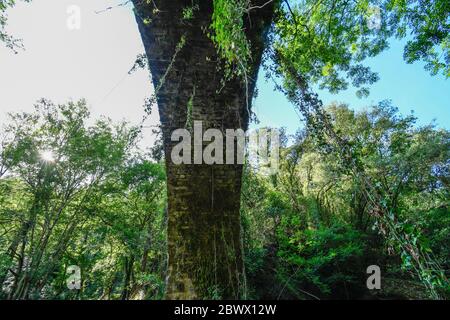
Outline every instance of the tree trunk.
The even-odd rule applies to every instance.
[[[130,299],[131,287],[131,283],[133,271],[133,267],[135,258],[132,256],[129,257],[125,256],[124,259],[124,275],[123,286],[121,296],[121,300],[128,300]]]
[[[188,21],[182,19],[183,9],[192,6],[192,0],[155,0],[143,5],[141,1],[135,0],[136,18],[143,41],[155,87],[161,86],[157,94],[157,99],[163,135],[167,174],[168,202],[168,273],[166,299],[191,299],[218,298],[239,299],[245,291],[240,229],[240,200],[242,165],[174,164],[171,159],[172,148],[179,142],[171,142],[172,131],[185,127],[189,117],[193,121],[202,121],[203,129],[216,128],[225,133],[226,129],[247,129],[249,116],[247,109],[247,97],[251,102],[266,36],[273,15],[273,4],[268,4],[262,9],[252,10],[246,17],[246,33],[252,44],[252,70],[247,88],[244,81],[238,79],[222,84],[223,72],[217,69],[219,59],[214,45],[207,35],[212,20],[213,0],[199,0],[199,10],[194,12],[194,18]],[[186,44],[177,53],[177,48],[183,36]],[[254,1],[254,5],[260,5],[268,1]],[[189,101],[192,101],[192,110],[188,111]],[[150,23],[143,23],[149,18]]]

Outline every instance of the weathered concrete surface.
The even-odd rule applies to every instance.
[[[171,150],[176,143],[171,142],[171,134],[176,129],[185,127],[188,110],[187,105],[195,90],[193,101],[192,120],[203,120],[203,129],[216,128],[223,130],[241,128],[246,130],[248,125],[245,84],[238,80],[228,82],[223,88],[221,81],[223,74],[217,70],[218,57],[214,45],[204,31],[210,27],[213,8],[212,0],[201,0],[194,19],[188,22],[182,20],[182,9],[192,5],[192,0],[156,0],[139,5],[147,1],[134,0],[137,11],[136,17],[147,55],[154,85],[158,86],[170,63],[182,36],[186,35],[186,44],[178,54],[167,74],[157,98],[163,134],[167,173],[168,201],[168,275],[166,298],[171,299],[198,299],[218,297],[232,299],[239,299],[245,290],[241,246],[241,232],[239,211],[242,170],[242,165],[175,165],[170,161]],[[272,20],[273,6],[269,4],[262,9],[252,10],[246,18],[246,32],[252,44],[253,70],[249,77],[256,79],[265,40],[265,34]],[[254,91],[255,81],[250,81],[249,86],[250,101]],[[142,23],[144,18],[151,18],[151,24]],[[267,1],[254,1],[257,6]]]

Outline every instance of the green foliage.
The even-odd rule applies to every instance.
[[[391,0],[386,2],[385,8],[393,13],[389,16],[390,22],[396,27],[395,34],[398,38],[405,38],[409,30],[411,34],[405,47],[404,56],[405,61],[411,63],[421,60],[425,61],[425,69],[429,71],[433,76],[441,72],[446,78],[450,77],[450,22],[449,18],[450,10],[450,3],[446,0],[431,0],[421,1],[417,0],[407,1],[399,1]]]
[[[195,5],[187,7],[184,8],[182,13],[183,19],[188,21],[193,19],[194,17],[195,12],[198,11],[199,7],[198,4],[195,4]]]
[[[448,297],[449,256],[448,251],[448,212],[449,132],[428,126],[417,127],[413,116],[402,117],[389,102],[384,102],[362,112],[355,112],[344,105],[330,105],[327,109],[334,129],[349,143],[353,159],[376,187],[373,191],[383,200],[381,204],[390,212],[387,216],[367,198],[375,195],[365,192],[366,183],[346,167],[338,153],[325,148],[322,144],[328,145],[330,141],[318,139],[313,130],[300,132],[294,137],[295,143],[281,151],[280,170],[275,176],[267,177],[248,169],[244,177],[242,207],[246,267],[250,286],[250,296],[257,298],[299,298],[303,299],[348,298],[431,298]],[[379,265],[385,278],[381,291],[375,294],[365,288],[366,268],[373,264]],[[405,285],[398,286],[399,281]]]
[[[415,291],[399,292],[394,288],[384,287],[378,296],[415,298],[420,290],[423,296],[438,298],[449,297],[449,162],[450,132],[429,126],[417,127],[413,116],[402,117],[388,101],[361,112],[354,112],[345,105],[332,104],[323,114],[317,96],[303,94],[315,113],[308,120],[308,128],[295,136],[295,145],[283,147],[279,173],[269,177],[259,174],[247,165],[243,182],[241,211],[242,215],[244,259],[249,283],[249,296],[253,298],[377,298],[365,288],[366,267],[375,263],[398,282],[414,284]],[[163,297],[167,263],[165,172],[162,165],[135,147],[139,129],[101,119],[88,127],[89,113],[85,101],[57,105],[43,99],[36,106],[35,113],[13,113],[1,139],[0,158],[0,297],[14,299],[158,299]],[[335,93],[351,85],[359,88],[358,96],[368,95],[368,89],[379,77],[362,62],[388,48],[389,39],[394,36],[407,39],[404,57],[407,62],[424,61],[428,71],[449,76],[449,2],[445,0],[323,1],[301,0],[293,3],[277,1],[277,12],[269,50],[272,55],[275,74],[283,77],[284,89],[292,100],[299,97],[292,92],[306,91],[309,85],[316,84]],[[236,75],[247,78],[251,46],[246,36],[245,17],[251,8],[248,0],[214,0],[210,36],[225,64],[227,81]],[[20,44],[6,33],[6,10],[14,5],[14,0],[0,2],[0,41],[14,49]],[[69,291],[66,284],[68,265],[80,265],[83,277],[82,290]],[[152,104],[176,58],[188,40],[185,33],[180,39],[167,70],[147,105]],[[191,24],[199,7],[195,4],[182,10],[182,23]],[[378,11],[382,14],[379,27],[370,27],[369,20]],[[148,64],[141,54],[131,72]],[[220,288],[209,288],[210,298],[221,298]],[[195,91],[186,108],[190,116],[194,107]]]
[[[317,83],[322,87],[334,92],[346,89],[350,80],[355,87],[371,84],[378,80],[378,75],[361,63],[366,57],[374,56],[388,47],[387,39],[390,34],[386,23],[382,24],[380,29],[371,29],[367,24],[367,17],[370,11],[369,1],[362,1],[346,2],[330,0],[318,2],[305,0],[300,2],[294,7],[282,11],[276,23],[276,32],[279,36],[274,43],[275,47],[284,57],[292,62],[298,72],[304,76],[308,82]]]
[[[17,113],[10,116],[0,154],[5,172],[0,179],[0,271],[1,297],[13,299],[108,299],[161,298],[164,291],[165,241],[165,172],[161,164],[150,161],[148,157],[134,147],[137,137],[135,128],[129,127],[126,123],[114,124],[109,119],[100,119],[90,126],[86,124],[89,114],[85,101],[56,106],[45,99],[37,103],[35,113]],[[66,284],[67,277],[66,270],[69,265],[77,265],[82,269],[82,290],[69,291]]]
[[[283,261],[277,275],[282,283],[286,283],[286,290],[295,297],[300,298],[305,297],[303,292],[295,290],[298,288],[323,298],[329,297],[340,298],[355,298],[363,291],[365,283],[364,278],[365,265],[363,258],[367,253],[366,248],[367,244],[362,233],[343,225],[333,225],[329,227],[322,227],[317,230],[310,230],[302,231],[296,228],[296,222],[288,219],[282,222],[279,232],[280,238],[279,260]],[[287,227],[290,231],[294,231],[292,235],[286,233],[284,227]]]
[[[244,15],[248,6],[248,0],[213,0],[214,6],[214,12],[212,18],[212,26],[213,34],[210,34],[212,41],[216,44],[219,54],[226,64],[226,78],[231,77],[235,70],[237,76],[246,76],[250,54],[250,44],[244,31]]]
[[[15,50],[22,48],[22,45],[21,40],[17,39],[10,35],[6,32],[7,18],[6,10],[7,10],[15,5],[16,1],[14,0],[3,0],[1,1],[0,2],[0,42],[3,42],[6,46],[12,50],[17,53],[17,51]],[[26,2],[30,2],[32,0],[21,0]]]
[[[333,0],[319,1],[302,0],[293,2],[292,7],[287,0],[280,10],[276,21],[274,50],[285,59],[290,61],[295,69],[309,85],[318,84],[320,88],[335,92],[347,89],[350,83],[358,89],[357,96],[366,96],[369,92],[368,86],[377,81],[379,76],[362,63],[369,57],[374,57],[389,47],[389,39],[393,37],[404,38],[410,33],[404,55],[405,60],[409,63],[422,60],[426,63],[425,68],[435,75],[441,71],[445,76],[449,77],[449,29],[449,2],[445,0],[433,1],[414,1],[376,0],[340,1]],[[283,70],[284,66],[275,58],[277,65],[285,75],[287,87],[292,86],[290,76]]]

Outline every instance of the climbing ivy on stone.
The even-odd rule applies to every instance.
[[[214,10],[211,27],[213,32],[210,33],[210,37],[217,47],[219,55],[225,61],[226,76],[230,77],[234,74],[238,76],[244,76],[248,67],[248,63],[251,55],[250,48],[250,44],[244,32],[244,15],[248,7],[249,0],[213,0],[214,6]]]

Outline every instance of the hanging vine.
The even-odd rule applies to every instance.
[[[225,63],[225,77],[228,79],[234,76],[238,76],[245,77],[247,73],[248,64],[251,57],[250,44],[244,31],[244,17],[249,5],[249,0],[213,0],[214,10],[212,17],[212,21],[211,28],[213,32],[208,35],[217,47],[218,53]]]
[[[420,242],[417,230],[413,228],[406,228],[406,223],[395,216],[389,206],[389,197],[380,192],[365,172],[363,167],[356,159],[348,142],[335,131],[330,118],[317,94],[313,93],[304,79],[295,69],[289,59],[285,58],[280,51],[273,53],[274,59],[283,69],[287,82],[287,89],[279,87],[296,107],[306,120],[307,127],[322,148],[318,151],[326,154],[333,153],[337,155],[342,167],[359,181],[364,195],[370,204],[370,214],[375,220],[374,226],[384,238],[389,249],[397,252],[402,260],[402,267],[407,270],[412,270],[428,290],[433,299],[442,299],[439,290],[448,282],[442,268],[432,255],[430,248]]]

